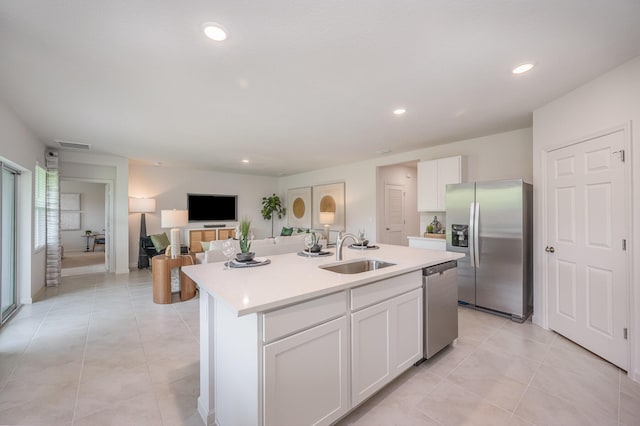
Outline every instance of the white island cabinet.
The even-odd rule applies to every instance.
[[[351,290],[352,310],[351,318],[352,324],[352,402],[354,406],[364,401],[416,362],[422,358],[422,304],[421,273],[414,272]],[[359,307],[375,303],[365,309]]]
[[[356,250],[344,249],[345,261],[366,257],[390,261],[394,266],[356,274],[339,274],[317,267],[335,260],[323,258],[305,258],[292,254],[272,256],[270,265],[260,267],[225,270],[221,262],[184,267],[184,272],[200,286],[200,394],[197,408],[207,425],[326,425],[333,424],[422,357],[422,268],[460,258],[458,253],[428,251],[381,244],[374,254]]]

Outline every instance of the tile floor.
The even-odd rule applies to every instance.
[[[169,305],[157,305],[152,302],[150,271],[135,271],[127,276],[101,274],[66,277],[59,288],[47,289],[44,300],[22,308],[15,318],[0,331],[0,425],[203,425],[195,409],[198,392],[198,299]],[[552,332],[545,331],[529,323],[517,324],[502,318],[460,307],[460,337],[456,343],[429,361],[411,369],[343,420],[342,425],[640,425],[640,385],[629,380],[623,372]]]

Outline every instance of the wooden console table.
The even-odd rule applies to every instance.
[[[200,242],[205,242],[219,240],[224,240],[232,238],[235,238],[235,228],[227,227],[222,228],[191,229],[190,228],[188,234],[189,238],[188,243],[190,252],[193,253],[203,252]]]
[[[157,255],[152,258],[152,273],[153,299],[154,303],[161,304],[168,304],[172,303],[171,288],[171,269],[195,264],[194,259],[191,255],[179,255],[176,259],[163,255]],[[194,297],[196,292],[196,284],[180,270],[180,301],[188,300]]]

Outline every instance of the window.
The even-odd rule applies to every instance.
[[[46,241],[46,169],[36,165],[35,170],[35,182],[34,205],[34,250],[40,250],[44,248]]]

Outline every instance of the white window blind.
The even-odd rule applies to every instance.
[[[34,210],[34,250],[40,250],[44,248],[46,241],[46,170],[39,166],[35,167]]]

